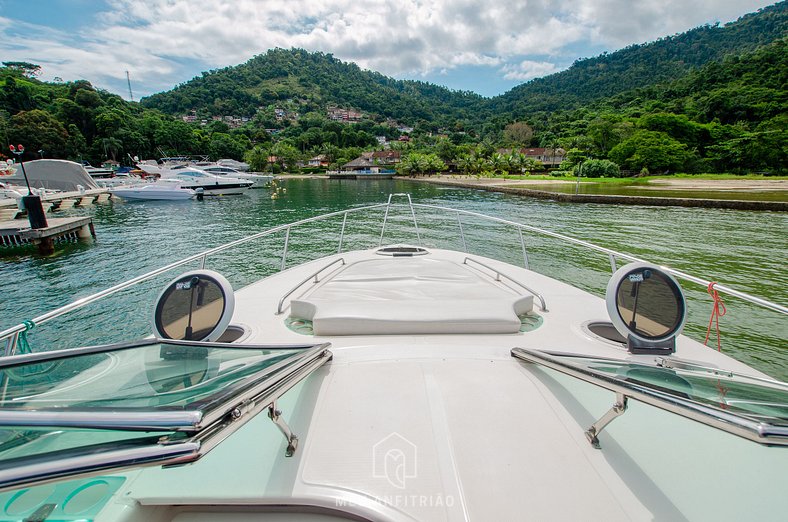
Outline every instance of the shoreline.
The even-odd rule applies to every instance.
[[[705,208],[718,208],[740,210],[777,211],[788,212],[788,202],[780,201],[734,200],[684,197],[613,195],[589,194],[575,194],[529,189],[526,185],[565,184],[573,184],[575,181],[565,180],[546,181],[542,180],[509,180],[498,178],[470,179],[450,179],[439,177],[404,177],[410,181],[512,194],[575,203],[627,204],[632,205],[696,207]],[[655,186],[645,187],[660,190],[749,190],[756,191],[788,189],[788,180],[729,180],[699,179],[695,180],[680,178],[674,180],[664,179],[656,180]]]

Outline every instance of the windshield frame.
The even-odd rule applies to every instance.
[[[614,392],[618,395],[638,401],[701,423],[766,446],[788,446],[788,418],[781,418],[786,424],[773,424],[745,413],[730,411],[694,400],[678,391],[659,386],[625,380],[593,369],[577,361],[580,358],[602,363],[610,363],[630,365],[637,368],[672,369],[664,363],[665,357],[657,358],[657,364],[649,365],[639,361],[604,358],[580,354],[560,353],[534,350],[518,347],[511,349],[511,355],[521,361],[538,364]],[[751,381],[760,381],[754,385],[766,388],[788,388],[788,384],[778,381],[746,376],[727,371],[711,372],[709,368],[697,366],[694,370],[708,378],[728,377],[732,379],[745,377]],[[695,365],[685,363],[681,365],[685,370]]]
[[[6,429],[14,436],[19,435],[25,444],[38,438],[37,432],[54,436],[74,430],[91,430],[108,435],[104,439],[85,437],[85,442],[39,452],[14,451],[0,460],[0,491],[36,485],[61,479],[95,474],[101,472],[156,465],[177,465],[196,461],[263,410],[274,406],[277,399],[332,358],[330,343],[290,345],[235,345],[228,343],[179,341],[151,338],[134,342],[78,348],[5,357],[0,359],[0,370],[94,354],[111,353],[161,344],[244,351],[255,350],[281,350],[286,357],[271,364],[241,376],[238,382],[209,396],[210,400],[187,403],[190,409],[179,411],[129,408],[125,411],[95,410],[75,408],[71,411],[0,410],[0,429]],[[107,439],[117,435],[117,441]],[[192,405],[205,410],[191,409]]]

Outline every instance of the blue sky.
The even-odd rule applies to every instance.
[[[330,53],[337,57],[396,78],[421,80],[494,97],[519,84],[569,67],[575,60],[684,31],[702,24],[730,21],[775,2],[755,0],[518,0],[505,3],[473,0],[237,0],[0,0],[0,60],[5,61],[28,61],[42,65],[42,79],[87,79],[97,86],[128,97],[124,71],[130,72],[135,99],[183,83],[203,71],[240,63],[272,47],[297,47]]]

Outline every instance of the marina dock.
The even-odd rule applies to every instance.
[[[54,250],[55,241],[68,241],[91,238],[96,236],[92,218],[88,217],[65,217],[63,218],[47,218],[48,226],[40,229],[31,229],[27,221],[18,219],[0,222],[0,246],[22,246],[33,243],[37,245],[41,254],[51,254]]]
[[[56,210],[89,205],[94,203],[107,201],[112,197],[107,188],[100,188],[82,191],[60,192],[52,194],[48,194],[41,197],[45,212],[52,210]],[[0,199],[0,211],[16,209],[18,205],[17,200],[13,198]]]

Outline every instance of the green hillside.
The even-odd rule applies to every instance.
[[[144,106],[158,109],[171,114],[183,114],[196,109],[198,116],[230,115],[253,116],[262,108],[295,100],[299,112],[324,111],[327,106],[334,105],[360,110],[377,118],[390,118],[411,123],[421,121],[444,125],[451,119],[468,119],[483,98],[470,92],[460,92],[423,82],[395,80],[375,72],[360,69],[356,64],[342,62],[331,55],[318,52],[312,53],[298,49],[273,49],[241,65],[208,72],[170,91],[153,95],[142,100]]]
[[[295,170],[304,160],[321,153],[334,168],[379,145],[377,139],[386,138],[403,151],[404,172],[440,171],[448,166],[473,174],[509,173],[541,169],[512,150],[524,147],[564,148],[569,154],[562,171],[590,165],[606,175],[637,172],[785,172],[788,161],[788,52],[788,2],[782,2],[722,27],[705,27],[576,63],[569,70],[524,84],[499,97],[488,99],[422,82],[394,80],[323,53],[276,49],[255,57],[244,64],[208,72],[171,90],[132,104],[85,81],[51,83],[36,80],[37,65],[6,62],[0,69],[0,138],[6,143],[25,143],[30,160],[41,149],[47,157],[86,159],[96,164],[108,158],[126,162],[131,155],[146,158],[189,153],[248,160],[256,170]],[[411,141],[396,142],[404,132]]]
[[[745,53],[788,35],[788,2],[782,2],[747,15],[725,26],[703,26],[677,35],[666,37],[650,43],[631,46],[615,52],[577,61],[567,70],[523,84],[489,102],[489,110],[521,118],[542,111],[552,111],[579,107],[622,92],[675,80],[709,62],[720,61],[727,56]]]

